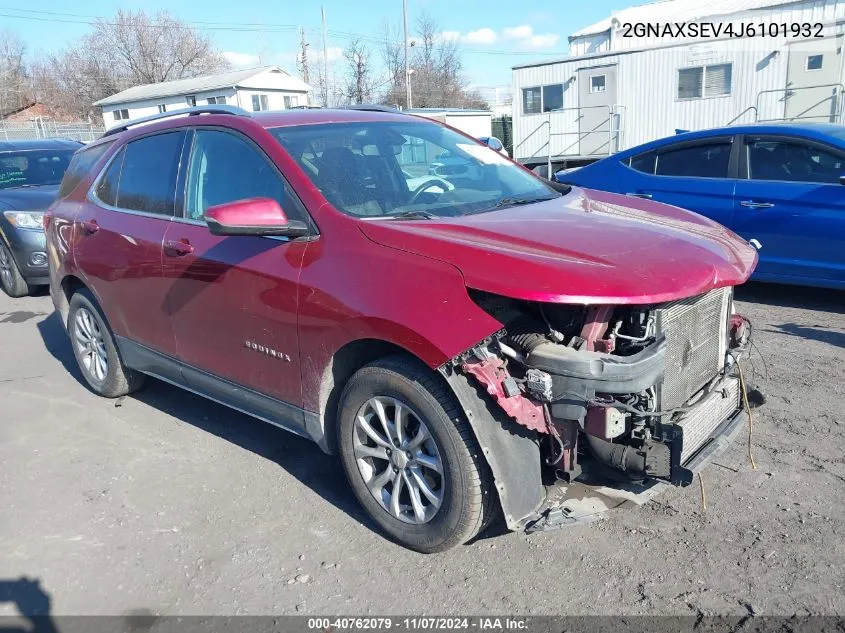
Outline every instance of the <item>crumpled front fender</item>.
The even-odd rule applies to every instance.
[[[537,512],[545,500],[545,492],[542,484],[539,439],[538,433],[520,425],[506,415],[502,408],[490,399],[478,382],[469,380],[466,376],[455,372],[449,372],[445,377],[460,403],[475,434],[477,440],[491,470],[507,526],[512,530],[521,530],[529,520],[538,518]]]

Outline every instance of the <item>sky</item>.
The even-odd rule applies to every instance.
[[[26,43],[30,53],[51,52],[71,46],[74,40],[87,33],[94,18],[112,16],[118,9],[145,10],[149,15],[162,8],[204,30],[235,67],[249,67],[267,64],[277,64],[294,73],[300,37],[299,27],[304,27],[311,52],[319,54],[322,44],[320,7],[325,8],[328,37],[328,58],[339,72],[338,62],[343,48],[353,37],[361,37],[376,57],[385,19],[401,28],[402,0],[324,0],[319,2],[280,0],[251,0],[244,2],[225,0],[190,1],[186,0],[88,0],[83,3],[69,3],[64,0],[47,0],[26,4],[20,1],[0,0],[0,29],[8,28],[18,33]],[[409,29],[413,34],[413,22],[422,11],[428,12],[439,24],[442,37],[459,42],[466,74],[472,86],[480,88],[490,100],[496,87],[510,86],[512,65],[567,55],[569,34],[606,17],[612,12],[643,2],[636,0],[560,0],[556,3],[507,0],[408,0]]]

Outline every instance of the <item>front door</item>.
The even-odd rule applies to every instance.
[[[289,218],[308,220],[301,204],[267,156],[247,138],[234,131],[199,127],[194,133],[186,175],[183,217],[174,220],[164,239],[164,273],[169,285],[167,300],[175,334],[178,359],[199,371],[186,373],[186,381],[202,393],[210,393],[209,380],[222,379],[232,384],[229,396],[249,397],[239,386],[300,408],[302,403],[300,364],[297,334],[297,283],[307,242],[269,237],[219,237],[211,234],[203,219],[205,210],[212,206],[253,197],[276,198]]]
[[[842,91],[840,78],[842,37],[803,41],[790,44],[787,75],[787,85],[784,97],[785,118],[801,121],[836,122],[837,111],[841,107]]]
[[[845,187],[838,182],[845,169],[845,153],[832,147],[794,137],[774,136],[745,136],[741,173],[736,188],[735,220],[732,228],[746,239],[755,239],[761,243],[760,260],[755,274],[758,278],[800,283],[809,280],[845,282]]]
[[[176,184],[185,131],[171,131],[147,136],[130,142],[112,158],[104,172],[94,184],[88,199],[77,213],[73,239],[76,262],[104,310],[109,323],[116,334],[163,353],[174,355],[175,345],[170,320],[164,303],[167,289],[162,273],[162,242],[174,213]]]
[[[617,151],[616,125],[614,123],[614,109],[616,102],[616,77],[617,67],[613,65],[594,68],[583,68],[578,70],[578,88],[579,108],[578,112],[579,154],[583,156],[607,155]]]

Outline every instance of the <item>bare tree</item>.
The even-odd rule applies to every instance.
[[[440,24],[429,14],[424,12],[419,15],[416,25],[416,36],[412,43],[410,64],[411,68],[412,102],[413,107],[439,107],[488,108],[487,104],[477,91],[470,90],[464,74],[459,46],[455,40],[442,38]],[[381,96],[382,103],[397,104],[406,107],[404,60],[404,48],[401,31],[384,23],[381,56],[390,78],[389,85]]]
[[[51,55],[35,63],[33,72],[34,88],[40,99],[57,110],[88,118],[100,117],[91,104],[95,101],[132,86],[181,79],[225,70],[229,65],[209,39],[198,31],[164,11],[158,13],[152,18],[142,11],[120,11],[110,20],[99,19],[94,23],[92,32],[62,53]]]
[[[32,98],[28,83],[28,79],[25,64],[25,45],[18,35],[14,32],[5,29],[0,32],[0,115],[13,111],[26,105]]]
[[[369,48],[357,38],[350,41],[343,53],[346,65],[344,92],[344,97],[349,103],[360,104],[372,101],[372,90],[373,82]]]

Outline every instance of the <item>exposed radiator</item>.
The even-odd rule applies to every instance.
[[[662,305],[655,309],[656,332],[665,336],[667,342],[664,381],[657,389],[659,408],[663,410],[681,406],[710,381],[724,367],[727,344],[727,331],[728,313],[731,297],[731,288],[722,288],[699,296]]]
[[[740,384],[738,378],[729,378],[715,391],[708,396],[693,409],[684,416],[677,424],[683,428],[683,443],[681,455],[681,464],[685,463],[705,442],[712,434],[715,429],[740,407]]]

